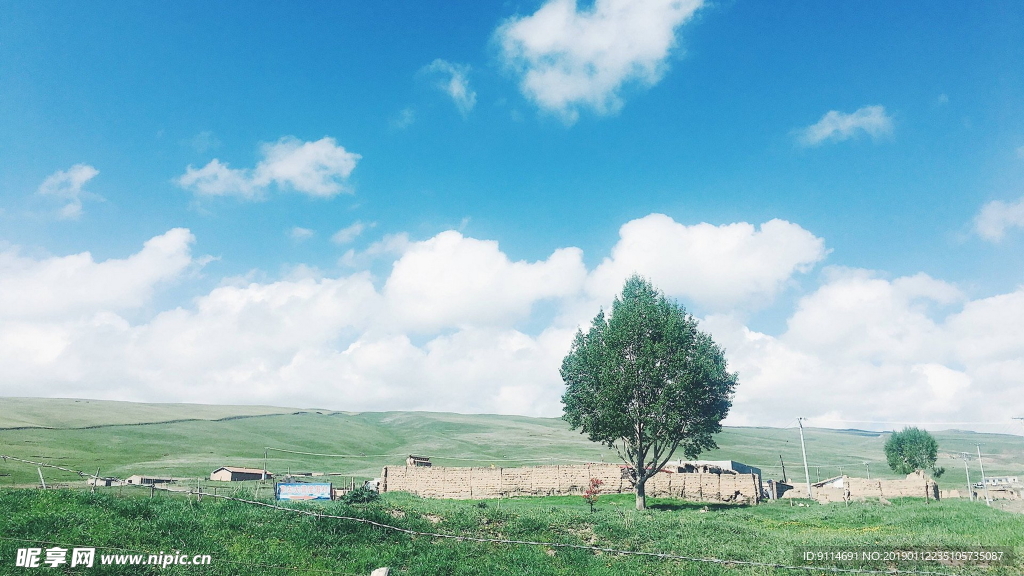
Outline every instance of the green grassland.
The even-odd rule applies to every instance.
[[[313,453],[353,455],[340,458],[269,452],[268,469],[274,472],[317,471],[368,479],[379,475],[382,465],[403,463],[405,454],[422,454],[445,466],[550,464],[589,461],[617,461],[614,453],[590,442],[559,419],[418,412],[355,413],[242,406],[167,405],[43,399],[0,399],[0,422],[17,423],[0,430],[0,453],[123,478],[136,473],[182,477],[207,477],[212,470],[223,465],[263,467],[264,446]],[[871,477],[897,477],[884,465],[884,434],[849,430],[808,429],[805,434],[812,481],[838,475],[840,464],[848,475],[865,476],[864,462],[870,462]],[[784,459],[789,479],[803,479],[798,431],[794,429],[729,427],[716,437],[720,449],[702,454],[705,459],[731,459],[762,467],[766,478],[782,478],[778,456]],[[935,432],[942,456],[939,463],[948,470],[938,481],[944,489],[965,485],[963,462],[945,456],[982,447],[988,475],[1013,474],[1024,476],[1024,437],[1007,434],[986,434],[958,431]],[[0,486],[33,485],[39,482],[34,466],[0,460]],[[78,476],[44,469],[49,483],[77,481]],[[980,478],[976,462],[971,462],[972,480]]]
[[[149,553],[178,550],[188,554],[211,554],[211,566],[198,567],[96,566],[88,574],[208,574],[239,575],[336,573],[365,575],[378,566],[390,566],[396,575],[543,575],[794,574],[784,569],[708,564],[539,545],[482,543],[404,534],[347,520],[313,517],[207,497],[200,502],[178,495],[127,490],[101,489],[99,493],[70,490],[0,490],[0,573],[20,573],[12,560],[16,548],[31,546],[34,541],[101,548],[96,553]],[[379,502],[353,506],[337,502],[293,506],[333,514],[364,518],[413,530],[454,535],[572,544],[700,557],[792,564],[795,546],[965,547],[978,545],[1013,547],[1019,555],[1024,548],[1024,515],[1006,513],[965,501],[925,502],[919,499],[897,499],[887,506],[874,502],[799,506],[785,500],[748,507],[652,499],[652,510],[636,512],[628,495],[602,496],[592,514],[579,496],[472,501],[428,500],[401,494],[386,494]],[[1020,558],[1014,565],[993,569],[951,569],[933,564],[900,564],[901,569],[921,569],[960,574],[1021,574]]]

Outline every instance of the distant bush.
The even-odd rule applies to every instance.
[[[380,498],[378,492],[364,487],[359,487],[350,491],[342,497],[342,501],[347,504],[359,504],[373,502]]]
[[[928,432],[915,427],[906,427],[901,431],[893,433],[885,443],[884,448],[888,464],[893,471],[902,474],[909,474],[917,470],[932,469],[936,477],[945,471],[934,467],[937,457],[937,442]]]

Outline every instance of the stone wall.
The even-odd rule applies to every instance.
[[[579,495],[587,489],[591,478],[600,479],[603,483],[600,488],[603,494],[632,492],[628,470],[616,464],[594,464],[503,468],[477,467],[472,468],[388,466],[382,470],[380,492],[408,492],[422,497],[466,499],[524,496]],[[646,491],[649,497],[672,497],[695,501],[715,502],[756,503],[760,498],[761,490],[759,476],[751,474],[673,473],[664,471],[647,480]]]

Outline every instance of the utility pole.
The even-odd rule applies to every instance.
[[[785,466],[784,461],[781,454],[779,456],[782,469],[783,481],[783,482],[788,484],[788,479],[786,475]]]
[[[1022,425],[1023,428],[1024,426],[1024,417],[1013,417],[1012,419],[1020,421]]]
[[[267,470],[268,449],[265,449],[265,454],[264,465],[262,473],[261,480],[266,480]]]
[[[973,489],[970,479],[968,462],[970,458],[970,454],[966,452],[961,452],[960,457],[964,462],[965,468],[965,472],[967,479],[967,485],[969,498],[972,502],[974,500]]]
[[[866,462],[864,463],[865,467],[868,481],[869,479],[870,481],[870,471],[869,467],[870,463],[868,462]]]
[[[986,503],[989,506],[991,506],[991,498],[990,498],[984,470],[980,448],[980,444],[976,445],[978,454],[979,464],[981,471],[983,488],[984,488]]]
[[[813,498],[810,480],[809,479],[809,467],[808,469],[802,422],[803,418],[797,418],[800,430],[801,447],[803,458],[803,462],[805,470],[805,476],[808,494],[808,498]]]

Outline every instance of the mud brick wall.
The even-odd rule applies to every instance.
[[[845,490],[849,489],[851,499],[860,500],[871,498],[886,498],[911,497],[939,499],[940,495],[937,484],[923,476],[916,474],[910,474],[904,479],[871,479],[843,477],[844,488],[822,487],[814,487],[814,498],[822,503],[843,501],[845,497]],[[807,498],[807,491],[805,483],[796,483],[791,490],[786,491],[782,498]]]
[[[599,489],[605,494],[632,492],[632,486],[624,469],[618,464],[596,464],[502,468],[480,467],[469,468],[388,466],[382,470],[380,490],[384,492],[404,491],[424,497],[461,499],[524,496],[570,495],[582,494],[588,487],[591,478],[599,478],[603,483]],[[727,474],[676,473],[662,472],[649,479],[646,485],[648,495],[654,497],[672,497],[695,501],[718,502],[756,503],[760,498],[760,483],[757,475]]]

